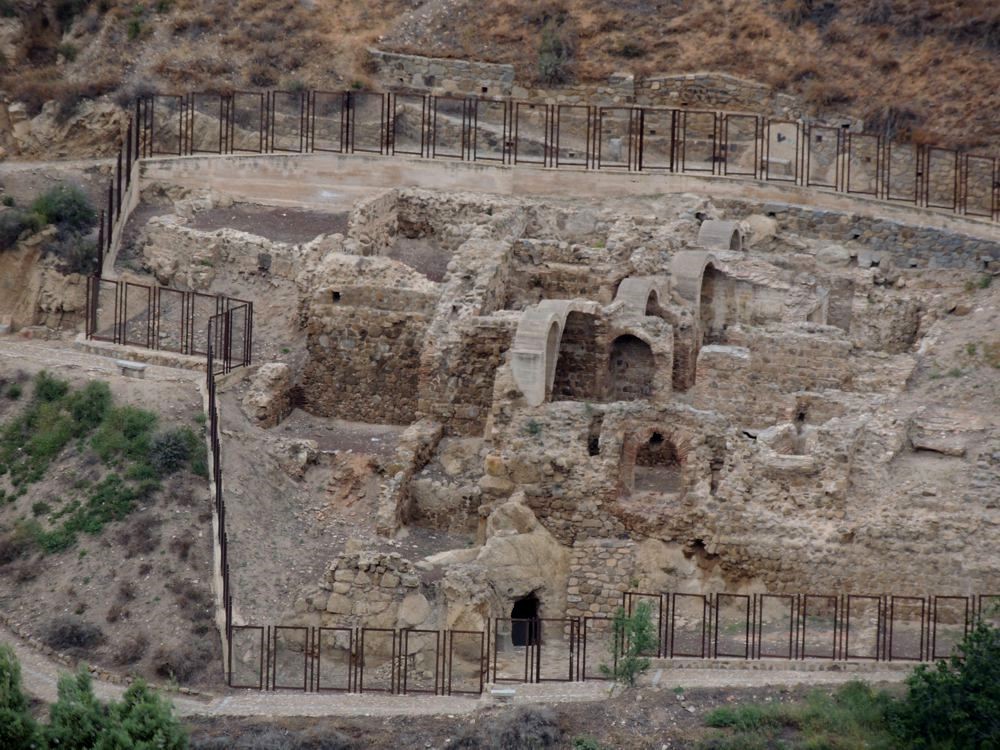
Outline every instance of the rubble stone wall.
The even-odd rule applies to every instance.
[[[351,212],[349,219],[347,236],[360,244],[360,255],[380,255],[394,242],[398,229],[398,219],[397,210],[398,194],[396,190],[387,190],[370,197],[359,200]]]
[[[414,387],[419,375],[420,357],[428,322],[424,313],[372,309],[368,307],[348,307],[329,305],[319,314],[314,314],[309,321],[309,357],[301,381],[306,402],[311,410],[321,415],[374,423],[408,424],[416,418],[417,393]]]

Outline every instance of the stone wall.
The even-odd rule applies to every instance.
[[[357,241],[359,245],[358,253],[362,255],[381,255],[395,240],[398,229],[397,207],[398,195],[397,190],[386,190],[369,197],[362,198],[356,203],[349,216],[347,236]]]
[[[717,199],[714,203],[725,211],[727,218],[741,218],[748,212],[769,215],[777,221],[779,234],[788,232],[808,237],[826,239],[859,249],[853,252],[861,259],[860,249],[866,250],[863,260],[869,264],[888,258],[901,268],[952,268],[983,271],[992,262],[992,268],[1000,268],[1000,241],[975,237],[938,228],[907,225],[886,219],[867,217],[852,213],[812,209],[780,203],[763,203]]]
[[[429,320],[424,313],[377,309],[368,307],[347,307],[330,304],[309,317],[308,340],[309,357],[300,382],[308,408],[317,414],[373,423],[410,424],[417,416],[417,394],[414,384],[419,380],[420,356]]]
[[[510,65],[409,55],[369,49],[369,59],[379,83],[389,90],[410,90],[425,91],[437,95],[454,94],[468,96],[509,96],[514,79],[514,67]]]
[[[781,330],[729,329],[722,345],[705,346],[699,351],[695,384],[690,393],[693,404],[730,416],[745,426],[763,427],[793,417],[795,392],[848,389],[853,369],[850,353],[852,346],[837,328],[840,337],[815,334],[792,327],[781,326]]]

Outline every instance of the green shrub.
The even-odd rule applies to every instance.
[[[23,390],[21,384],[15,383],[10,385],[7,391],[6,395],[8,399],[13,400],[17,400],[21,397]]]
[[[37,374],[35,378],[34,395],[35,399],[42,402],[55,402],[63,398],[69,390],[69,382],[50,376],[47,371],[43,370]]]
[[[32,204],[32,210],[44,219],[46,223],[57,225],[62,229],[77,232],[88,231],[96,225],[97,214],[89,199],[81,189],[72,185],[60,185],[49,190],[38,197]]]
[[[658,637],[653,623],[651,606],[648,601],[640,601],[632,615],[628,616],[622,606],[615,611],[610,649],[613,662],[611,667],[605,664],[599,665],[602,674],[628,686],[634,686],[639,675],[649,669],[651,661],[643,655],[656,650],[658,643]]]
[[[1000,628],[980,621],[961,642],[953,656],[947,661],[939,661],[935,667],[920,664],[907,681],[909,691],[892,718],[895,730],[908,748],[1000,748]]]
[[[15,204],[15,200],[13,196],[9,195],[4,195],[0,201],[3,206],[9,207],[13,207]]]
[[[91,444],[98,456],[107,464],[117,463],[124,459],[144,461],[148,458],[152,430],[156,422],[156,414],[129,406],[111,408],[106,417],[92,437]]]
[[[66,61],[71,62],[75,61],[78,53],[77,47],[71,43],[67,42],[61,44],[57,47],[57,51]]]
[[[60,676],[57,689],[58,699],[50,708],[49,724],[44,729],[44,735],[50,748],[65,748],[69,750],[82,750],[96,747],[108,728],[108,716],[105,707],[100,704],[93,692],[92,681],[85,667],[81,666],[77,674]]]
[[[177,719],[173,716],[171,705],[154,692],[140,679],[128,686],[120,703],[112,703],[109,707],[109,731],[96,746],[96,750],[124,750],[148,748],[159,750],[187,750],[187,736]]]
[[[197,436],[188,428],[174,428],[154,436],[149,453],[149,463],[162,477],[174,472],[187,464],[199,442]]]
[[[69,411],[80,432],[87,432],[98,427],[108,414],[112,404],[112,396],[107,383],[99,381],[91,381],[82,389],[71,394],[67,400]]]
[[[52,241],[47,242],[44,249],[49,254],[54,256],[60,260],[59,269],[64,273],[74,273],[86,275],[92,274],[97,270],[98,262],[98,252],[96,242],[86,238],[77,233],[61,231]]]
[[[23,691],[21,677],[20,666],[11,647],[5,644],[0,644],[0,747],[12,750],[25,750],[29,748],[40,747],[40,740],[38,728],[29,711],[29,702]]]
[[[36,517],[45,515],[51,511],[51,506],[43,501],[38,501],[32,504],[32,515]]]
[[[5,250],[13,248],[22,236],[36,232],[42,227],[43,221],[35,214],[19,210],[8,210],[0,212],[0,250]]]

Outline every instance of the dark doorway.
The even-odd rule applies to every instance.
[[[539,600],[533,593],[515,601],[511,612],[512,626],[511,630],[513,646],[531,646],[538,645],[539,628],[537,621],[539,614]]]

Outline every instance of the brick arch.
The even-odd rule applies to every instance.
[[[694,251],[689,250],[676,253],[671,261],[672,282],[674,291],[691,306],[695,325],[681,334],[675,329],[673,387],[675,391],[684,391],[694,385],[697,359],[705,334],[703,328],[711,322],[711,300],[703,300],[706,273],[712,281],[720,271],[720,265],[713,253],[698,250]],[[703,301],[708,303],[703,310]]]

